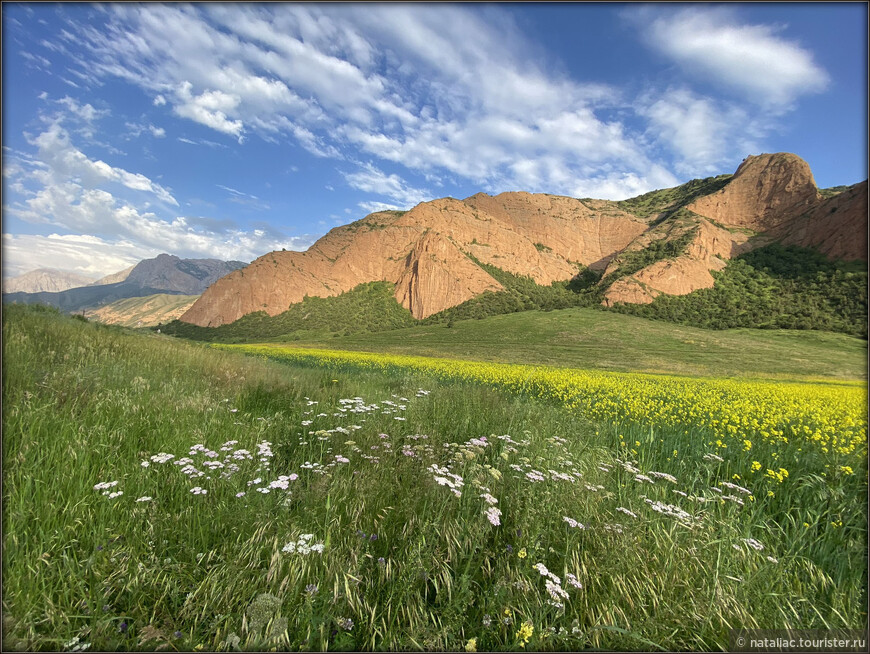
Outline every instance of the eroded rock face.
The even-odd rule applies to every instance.
[[[651,303],[658,294],[684,295],[699,289],[712,287],[715,281],[710,271],[724,268],[727,260],[755,247],[766,245],[776,240],[783,243],[816,248],[834,258],[867,260],[867,181],[863,182],[834,197],[823,200],[817,189],[808,164],[795,155],[781,154],[747,157],[729,183],[718,192],[698,199],[686,208],[732,229],[723,229],[702,218],[697,221],[697,233],[683,255],[672,260],[657,262],[625,278],[616,281],[606,292],[604,303],[609,306],[615,303]],[[749,241],[752,232],[760,234]]]
[[[256,310],[275,316],[307,296],[334,296],[369,281],[386,281],[396,285],[395,298],[417,318],[423,318],[466,301],[487,290],[499,290],[502,286],[468,256],[515,274],[532,277],[539,285],[569,279],[578,273],[580,265],[600,266],[647,228],[647,223],[604,202],[601,209],[591,209],[578,199],[523,193],[507,193],[492,197],[481,193],[463,201],[447,198],[423,203],[402,215],[396,212],[378,212],[350,225],[334,229],[305,252],[272,252],[214,283],[180,320],[204,326],[220,326]]]
[[[684,295],[699,289],[712,287],[715,281],[710,271],[724,268],[727,260],[743,251],[748,241],[748,235],[740,232],[730,232],[700,218],[694,228],[694,236],[683,254],[673,259],[659,261],[613,283],[605,294],[604,305],[611,306],[617,302],[650,304],[659,294]]]
[[[407,265],[396,283],[395,298],[403,306],[409,309],[414,317],[425,317],[465,301],[488,290],[496,291],[502,289],[501,285],[460,251],[449,239],[440,234],[426,232],[416,243],[407,258]]]
[[[829,199],[822,201],[819,205],[790,222],[772,230],[771,234],[786,245],[809,246],[815,247],[830,257],[848,260],[858,260],[867,261],[868,243],[868,182],[864,181]]]
[[[809,165],[798,156],[787,153],[750,155],[741,164],[728,184],[716,193],[700,198],[686,207],[691,211],[727,226],[747,228],[759,232],[771,229],[796,217],[811,208],[821,200]]]
[[[674,239],[693,228],[694,238],[680,257],[655,263],[611,285],[604,302],[651,302],[659,293],[684,294],[714,285],[710,271],[722,269],[728,259],[772,240],[817,247],[831,256],[867,259],[867,182],[827,201],[820,197],[808,164],[795,155],[779,153],[747,157],[726,186],[687,205],[690,217],[652,227],[646,221],[621,210],[614,202],[518,192],[490,196],[481,192],[464,200],[445,198],[422,203],[407,212],[380,212],[329,232],[306,252],[273,252],[215,282],[180,319],[202,326],[219,326],[258,310],[275,316],[307,296],[335,296],[370,280],[394,283],[396,300],[420,319],[461,303],[487,290],[500,290],[502,286],[473,260],[546,284],[574,277],[580,265],[609,272],[619,267],[610,260],[626,249],[641,249],[657,238]]]

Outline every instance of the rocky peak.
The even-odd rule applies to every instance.
[[[126,278],[125,283],[138,285],[143,288],[149,288],[193,295],[202,293],[210,285],[225,275],[246,265],[242,262],[236,261],[227,262],[215,259],[182,259],[174,255],[161,254],[154,258],[144,260],[135,266]]]
[[[717,192],[698,199],[686,208],[691,211],[728,226],[747,228],[756,231],[765,231],[795,218],[819,202],[821,198],[819,194],[809,165],[798,156],[788,153],[752,155],[743,161],[727,185]]]

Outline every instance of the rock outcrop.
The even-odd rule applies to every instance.
[[[488,264],[544,285],[574,277],[582,266],[605,271],[603,283],[610,284],[621,264],[618,254],[647,247],[654,241],[679,239],[691,231],[691,239],[681,252],[614,281],[607,291],[605,302],[651,302],[659,293],[684,294],[714,285],[713,271],[723,269],[727,260],[748,249],[777,239],[787,243],[817,247],[830,256],[867,259],[867,182],[827,200],[820,196],[808,164],[794,154],[778,153],[747,157],[724,187],[681,206],[680,212],[643,219],[621,209],[615,202],[519,192],[490,196],[482,192],[460,201],[449,197],[422,203],[407,212],[382,211],[331,231],[305,252],[272,252],[214,282],[180,320],[203,326],[220,326],[257,310],[275,316],[307,296],[334,296],[369,281],[385,281],[395,285],[395,299],[417,318],[425,318],[501,285],[478,264]]]
[[[868,184],[866,180],[835,196],[823,201],[812,209],[793,220],[772,230],[769,234],[786,245],[813,246],[830,257],[848,260],[867,260],[868,244]]]
[[[710,271],[724,269],[727,260],[749,249],[777,240],[786,244],[814,247],[833,258],[867,260],[867,182],[862,182],[825,201],[819,193],[808,164],[794,154],[780,153],[747,157],[726,186],[689,204],[686,209],[695,215],[696,235],[682,255],[670,260],[659,261],[613,283],[606,291],[604,303],[608,306],[618,302],[633,303],[650,303],[660,294],[685,295],[701,288],[711,288],[715,281]]]
[[[609,306],[618,302],[646,304],[652,302],[659,294],[684,295],[699,289],[712,287],[715,281],[710,271],[724,269],[727,260],[746,250],[749,237],[745,232],[732,232],[712,224],[700,217],[691,229],[694,233],[683,254],[671,259],[658,261],[630,275],[617,280],[606,290],[604,303]]]
[[[647,229],[647,222],[617,209],[614,203],[600,202],[591,207],[576,199],[540,194],[506,193],[493,197],[480,193],[463,201],[447,198],[421,203],[408,212],[378,212],[352,224],[333,229],[305,252],[272,252],[214,283],[180,320],[203,326],[217,326],[229,323],[252,311],[264,311],[274,316],[308,296],[331,297],[369,281],[386,281],[396,285],[396,300],[417,318],[424,318],[490,290],[499,290],[502,286],[473,260],[517,274],[529,276],[541,285],[575,276],[582,265],[602,267],[610,257]]]
[[[727,185],[716,193],[700,198],[687,206],[688,210],[726,226],[745,228],[758,232],[766,231],[790,221],[819,203],[821,199],[809,165],[796,155],[785,153],[748,156],[741,164]]]

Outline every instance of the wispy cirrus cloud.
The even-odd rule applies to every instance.
[[[535,63],[521,29],[495,7],[476,11],[454,6],[417,6],[221,5],[149,7],[114,5],[107,29],[75,25],[80,43],[89,54],[89,75],[122,78],[150,93],[156,106],[165,102],[175,114],[238,140],[254,134],[273,143],[289,139],[317,156],[347,161],[359,158],[359,152],[405,167],[409,172],[435,179],[451,174],[491,191],[524,188],[531,191],[572,192],[579,171],[610,163],[644,185],[645,172],[656,166],[624,123],[601,118],[600,111],[626,102],[614,88],[560,77]],[[514,174],[523,168],[520,162],[541,156],[550,161],[533,176]],[[617,188],[616,179],[603,174],[596,177],[600,188]]]
[[[645,24],[644,30],[652,46],[695,75],[727,87],[772,110],[786,110],[799,96],[823,91],[829,82],[829,74],[815,63],[812,53],[798,44],[777,34],[783,26],[741,23],[730,7],[709,8],[667,9]],[[647,19],[651,17],[651,13],[642,13]]]
[[[387,174],[370,163],[362,165],[355,173],[343,173],[344,178],[351,187],[365,192],[386,196],[397,204],[383,205],[391,208],[408,209],[422,202],[435,198],[429,191],[412,187],[397,174]],[[384,203],[365,203],[365,208],[372,206],[379,206]]]

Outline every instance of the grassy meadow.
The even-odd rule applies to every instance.
[[[449,361],[397,355],[247,346],[212,346],[75,319],[44,308],[12,305],[3,314],[3,649],[34,650],[396,650],[487,651],[612,649],[625,650],[726,650],[731,628],[859,628],[867,623],[867,504],[866,387],[865,382],[714,379]]]
[[[388,331],[356,334],[338,337],[310,335],[287,343],[299,346],[508,363],[531,364],[627,372],[636,371],[682,375],[726,377],[834,378],[846,380],[867,379],[867,341],[857,337],[830,332],[790,330],[731,329],[716,331],[585,308],[571,308],[546,312],[528,311],[455,322],[450,328],[445,325],[423,325]]]

